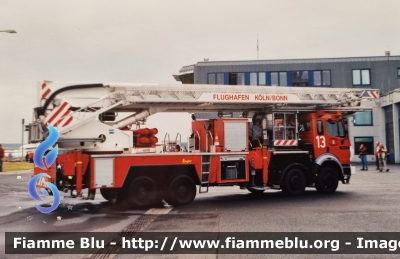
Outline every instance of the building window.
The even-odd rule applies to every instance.
[[[258,84],[260,85],[264,85],[265,87],[266,83],[266,74],[265,72],[261,72],[259,73],[258,74]]]
[[[257,85],[257,73],[253,73],[255,72],[251,73],[250,74],[250,85]]]
[[[287,86],[287,73],[285,72],[280,72],[279,75],[279,85],[282,86]]]
[[[400,68],[397,68],[397,77],[400,78]]]
[[[287,72],[271,72],[271,85],[274,86],[287,86]]]
[[[330,71],[324,70],[323,72],[322,70],[323,78],[323,85],[328,86],[326,85],[331,85]]]
[[[235,73],[229,73],[229,85],[237,85],[237,74]]]
[[[219,85],[223,85],[224,83],[224,73],[218,73],[217,76],[217,84]]]
[[[208,75],[208,84],[215,84],[215,73],[211,73],[209,74]]]
[[[276,72],[272,72],[271,75],[271,85],[274,86],[278,86],[279,84],[278,73]]]
[[[245,74],[243,73],[238,73],[237,76],[237,85],[245,85]]]
[[[353,119],[354,126],[372,126],[373,124],[373,115],[372,111],[367,111],[363,112],[356,112],[354,115],[354,121]]]
[[[321,71],[313,71],[314,83],[315,86],[322,86],[320,85],[326,86],[330,86],[331,84],[331,71],[329,70],[323,70]]]
[[[363,143],[367,150],[367,155],[373,155],[374,153],[374,142],[373,137],[354,137],[354,144],[355,142],[354,149],[354,154],[356,155],[360,154],[358,152],[358,148],[359,150],[361,143],[362,145]]]
[[[368,69],[357,69],[359,70],[354,70],[352,71],[353,77],[353,85],[370,85],[370,70]]]
[[[292,86],[308,86],[309,84],[308,75],[308,71],[293,71],[292,74]]]

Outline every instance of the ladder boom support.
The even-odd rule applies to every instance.
[[[126,112],[131,113],[128,118],[113,124],[114,128],[122,128],[145,118],[158,112],[212,112],[223,111],[248,113],[252,111],[265,112],[280,108],[293,110],[304,109],[315,110],[318,105],[334,109],[341,107],[349,107],[344,109],[352,111],[364,101],[379,101],[379,91],[372,89],[344,88],[290,87],[270,87],[227,85],[146,85],[124,84],[82,84],[82,85],[44,81],[39,86],[40,105],[36,120],[42,124],[49,123],[56,126],[60,133],[67,132],[98,117],[103,113],[111,113]]]

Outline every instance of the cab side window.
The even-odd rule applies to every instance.
[[[323,135],[323,124],[321,120],[318,120],[317,123],[317,131],[318,135]]]

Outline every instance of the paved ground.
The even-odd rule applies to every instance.
[[[308,189],[304,195],[296,197],[286,197],[279,191],[271,191],[257,197],[237,187],[213,187],[208,194],[198,194],[194,202],[190,205],[173,208],[165,208],[169,213],[156,216],[145,214],[147,210],[140,210],[118,206],[109,206],[99,194],[94,202],[78,199],[63,198],[58,209],[48,215],[42,214],[34,208],[35,201],[27,193],[27,183],[30,178],[30,174],[18,173],[0,175],[0,193],[2,197],[0,205],[0,232],[40,231],[49,232],[81,231],[94,232],[118,232],[128,226],[147,232],[313,232],[400,232],[400,165],[390,165],[390,172],[379,172],[370,164],[370,171],[358,171],[351,179],[351,184],[347,185],[340,184],[337,192],[331,195],[320,195],[313,189]],[[114,258],[223,258],[265,258],[267,255],[217,255],[118,255]],[[399,258],[393,255],[269,255],[268,258]],[[35,258],[66,258],[72,256],[62,255],[4,255],[4,234],[0,235],[0,258]],[[73,210],[68,210],[67,205],[74,205]],[[56,216],[63,216],[61,221],[56,220]],[[73,258],[83,258],[82,254]]]

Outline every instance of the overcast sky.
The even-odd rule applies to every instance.
[[[36,103],[37,82],[44,80],[99,83],[178,83],[172,77],[182,66],[193,64],[208,57],[210,61],[231,60],[251,60],[257,58],[256,44],[258,33],[260,59],[278,59],[340,57],[383,56],[386,49],[393,55],[400,55],[400,34],[398,29],[400,9],[400,0],[337,0],[333,1],[317,0],[248,0],[244,1],[192,0],[85,0],[81,1],[51,0],[0,0],[0,30],[15,29],[17,34],[0,33],[0,143],[21,143],[22,126],[21,121],[23,117],[27,124],[32,118],[32,110]],[[165,131],[174,136],[179,131],[185,139],[189,132],[190,116],[179,116],[178,124],[175,116],[156,116],[149,118],[148,125],[162,128],[159,139],[163,139]]]

